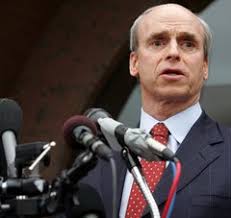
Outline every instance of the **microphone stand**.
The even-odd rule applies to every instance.
[[[130,150],[126,147],[125,146],[122,150],[122,157],[125,161],[127,165],[128,170],[130,171],[139,187],[151,211],[151,214],[153,218],[160,218],[160,215],[158,207],[149,188],[145,179],[140,170],[141,166],[137,156],[130,152]]]

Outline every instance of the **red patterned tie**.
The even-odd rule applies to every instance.
[[[141,161],[143,172],[149,187],[152,192],[154,191],[155,187],[158,183],[164,171],[165,167],[165,161],[155,161],[149,162],[143,159]],[[144,209],[146,205],[146,202],[138,186],[134,181],[133,183],[128,203],[126,214],[125,218],[140,218]],[[150,133],[153,137],[156,140],[163,144],[167,144],[168,140],[169,132],[166,126],[162,123],[158,123],[151,129]]]

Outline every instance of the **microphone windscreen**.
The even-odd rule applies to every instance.
[[[70,207],[67,206],[66,214],[67,218],[72,218],[76,217],[81,218],[88,218],[92,217],[99,218],[105,218],[105,211],[103,203],[101,198],[99,194],[94,188],[89,185],[81,183],[79,183],[78,186],[77,192],[73,194],[75,195],[77,204],[75,206],[71,205],[67,202],[69,206]]]
[[[1,98],[3,99],[0,99],[0,134],[1,134],[5,131],[10,130],[14,132],[16,137],[22,124],[22,110],[18,103],[13,100],[5,98]]]
[[[76,141],[75,137],[73,133],[74,129],[80,126],[88,127],[91,130],[92,134],[96,135],[97,131],[96,125],[95,125],[93,121],[92,121],[88,118],[85,116],[76,115],[70,118],[64,123],[63,128],[63,132],[64,138],[67,144],[75,146],[76,142]]]

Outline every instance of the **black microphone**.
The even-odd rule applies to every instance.
[[[15,196],[19,195],[34,196],[42,194],[47,192],[49,187],[49,186],[48,182],[43,179],[39,178],[29,178],[23,179],[11,178],[4,181],[0,181],[0,194],[3,195],[7,195],[5,196],[11,195]]]
[[[129,128],[117,121],[111,118],[111,117],[105,110],[98,108],[89,109],[85,114],[88,117],[99,124],[100,129],[107,140],[114,149],[117,150],[119,146],[128,147],[131,151],[140,156],[148,160],[158,160],[157,156],[163,159],[169,160],[173,160],[175,156],[173,152],[164,145],[153,139],[151,135],[146,133],[144,130],[137,128]]]
[[[0,163],[0,175],[4,177],[4,178],[9,177],[16,177],[17,175],[16,169],[15,166],[16,149],[17,143],[16,139],[18,135],[18,133],[22,123],[22,112],[21,108],[14,100],[3,98],[4,99],[0,99],[0,132],[1,136],[0,151],[1,158]]]
[[[99,138],[95,136],[97,131],[97,129],[94,123],[88,118],[84,116],[81,116],[77,115],[70,118],[64,123],[63,128],[63,132],[66,143],[72,145],[76,145],[76,143],[83,145],[89,149],[94,153],[95,153],[99,156],[104,159],[109,160],[113,155],[109,147],[104,144]]]

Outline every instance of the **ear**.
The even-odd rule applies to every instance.
[[[203,66],[203,79],[206,80],[208,79],[208,58],[205,58]]]
[[[130,74],[131,76],[138,77],[138,54],[134,51],[133,50],[130,54],[129,62],[129,66]]]

